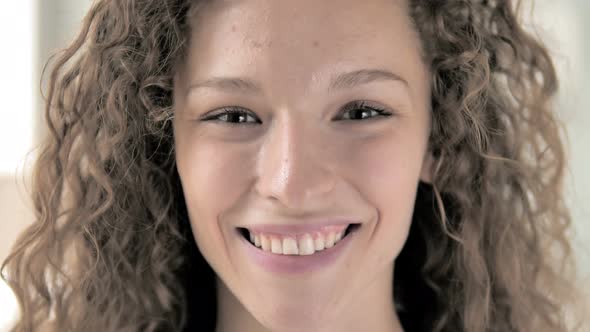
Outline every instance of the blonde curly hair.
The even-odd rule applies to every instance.
[[[176,0],[98,0],[93,4],[75,41],[47,64],[52,64],[45,113],[49,132],[34,166],[32,198],[37,220],[22,234],[2,267],[3,276],[19,299],[22,316],[12,331],[30,331],[51,328],[57,331],[154,331],[213,330],[215,323],[214,273],[200,255],[192,237],[174,160],[172,90],[176,65],[185,59],[190,31],[189,24],[202,1]],[[433,127],[429,143],[437,162],[432,184],[420,183],[409,239],[395,263],[395,300],[404,329],[415,331],[569,331],[565,309],[574,294],[574,282],[563,273],[574,266],[568,236],[570,217],[562,196],[565,160],[562,130],[551,104],[559,83],[550,56],[540,41],[524,31],[516,15],[518,6],[509,1],[467,0],[409,0],[410,13],[423,43],[424,61],[431,73]],[[205,309],[197,314],[188,314],[196,306]]]

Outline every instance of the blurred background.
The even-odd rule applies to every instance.
[[[68,44],[75,35],[82,19],[91,4],[90,0],[20,0],[16,1],[5,1],[0,16],[0,37],[4,46],[0,56],[1,75],[0,86],[1,103],[0,118],[0,262],[6,257],[19,232],[32,221],[31,207],[28,198],[28,186],[27,177],[31,162],[35,157],[35,148],[43,132],[42,115],[43,103],[40,91],[41,72],[44,64],[52,53]],[[590,0],[538,0],[534,3],[530,0],[523,0],[526,10],[522,13],[528,28],[538,34],[548,45],[556,63],[561,80],[561,91],[557,101],[561,118],[568,128],[570,161],[567,183],[567,197],[573,215],[575,253],[578,259],[581,280],[590,290],[590,228],[588,224],[590,217],[590,45]],[[18,314],[17,305],[9,288],[0,280],[0,332],[4,332]]]

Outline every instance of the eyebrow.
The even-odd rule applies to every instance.
[[[349,89],[364,84],[370,83],[376,81],[398,81],[408,86],[407,81],[400,76],[392,72],[381,69],[363,69],[339,74],[330,81],[329,91],[332,91],[342,89]]]
[[[379,69],[362,69],[338,74],[331,79],[328,90],[331,92],[337,90],[350,89],[355,87],[361,85],[377,81],[397,81],[409,86],[406,80],[394,73],[387,70]],[[238,77],[215,77],[200,81],[190,84],[187,93],[200,88],[210,88],[229,93],[242,93],[261,94],[262,90],[261,86],[251,79]]]

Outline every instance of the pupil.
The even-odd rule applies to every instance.
[[[362,119],[367,117],[369,115],[367,115],[365,110],[359,109],[360,110],[355,110],[357,111],[352,113],[359,116],[352,117],[355,119]]]
[[[240,122],[240,120],[242,117],[240,114],[232,113],[229,114],[230,122],[236,122],[237,119],[237,122]]]

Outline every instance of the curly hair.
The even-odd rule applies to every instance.
[[[197,250],[192,236],[175,163],[172,126],[173,112],[173,77],[178,64],[185,60],[191,22],[203,1],[175,0],[96,0],[83,22],[81,31],[69,47],[52,57],[45,113],[48,132],[34,165],[32,199],[37,220],[21,234],[1,271],[18,298],[22,316],[12,331],[54,330],[59,331],[180,331],[198,323],[202,330],[215,327],[214,273]],[[559,83],[548,51],[537,38],[524,31],[517,15],[519,6],[510,1],[466,0],[433,1],[409,0],[410,13],[422,41],[424,62],[431,72],[431,110],[433,125],[428,145],[436,160],[432,184],[420,183],[409,237],[397,261],[393,283],[401,321],[406,329],[420,331],[570,331],[566,304],[574,301],[574,265],[568,236],[571,220],[562,195],[565,164],[564,132],[551,104]],[[197,306],[207,310],[193,314],[191,309]]]

